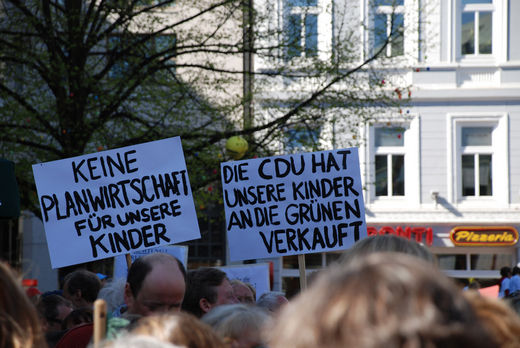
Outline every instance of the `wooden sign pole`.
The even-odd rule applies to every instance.
[[[306,273],[305,256],[304,254],[300,254],[301,255],[298,255],[299,272],[300,278],[300,290],[302,291],[306,289],[307,285]]]
[[[128,252],[127,254],[125,254],[127,266],[127,267],[129,270],[132,263],[131,256]]]
[[[105,300],[101,299],[97,299],[94,303],[94,314],[93,319],[94,323],[93,332],[93,344],[94,348],[100,347],[100,343],[106,336],[107,314],[107,305]]]

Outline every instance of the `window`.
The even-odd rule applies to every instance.
[[[396,127],[377,127],[374,132],[375,140],[375,196],[404,196],[405,192],[405,182],[404,129]]]
[[[461,0],[461,16],[460,35],[461,39],[460,44],[461,55],[483,55],[492,53],[492,45],[493,9],[494,11],[493,0]]]
[[[317,56],[318,52],[318,0],[286,0],[285,30],[286,50],[286,58],[301,57],[306,57]]]
[[[290,256],[285,256],[281,258],[281,268],[280,272],[281,282],[281,288],[283,292],[285,292],[287,298],[289,298],[296,294],[300,291],[300,277],[298,255],[292,255]],[[310,283],[314,277],[318,276],[318,271],[325,268],[338,261],[342,255],[341,250],[336,252],[329,252],[305,254],[305,261],[307,282]]]
[[[441,254],[436,256],[438,265],[440,269],[445,270],[467,270],[467,258],[466,254]]]
[[[165,0],[136,0],[138,1],[134,1],[133,6],[155,6],[159,5],[162,7],[166,6],[170,6],[175,2],[173,1],[165,2]],[[121,6],[129,4],[128,3],[128,1],[118,0],[111,0],[106,2],[113,7],[117,8],[121,8]],[[61,3],[65,1],[61,0]]]
[[[288,153],[293,153],[301,151],[310,150],[317,150],[317,145],[319,141],[320,131],[319,127],[308,128],[300,127],[290,129],[285,132],[286,138],[285,146]]]
[[[139,5],[144,6],[148,6],[157,5],[161,3],[161,1],[159,0],[139,0],[138,3]]]
[[[483,207],[492,201],[495,207],[505,207],[510,203],[509,138],[509,116],[505,114],[485,114],[473,111],[467,114],[448,115],[447,137],[448,141],[448,173],[454,173],[449,177],[447,196],[450,202],[458,204],[462,207]]]
[[[513,265],[513,255],[509,253],[472,254],[461,253],[459,254],[437,254],[436,256],[440,270],[462,270],[467,271],[471,270],[490,271],[498,271],[501,267]]]
[[[386,57],[404,56],[404,0],[374,0],[373,7],[373,18],[372,51],[374,53],[378,52],[388,40],[388,43],[383,53]]]
[[[510,254],[470,254],[470,265],[472,270],[499,270],[503,267],[506,266],[510,267],[513,263],[513,256]]]
[[[461,128],[461,163],[462,197],[475,196],[492,196],[492,137],[493,127],[476,127],[468,126]]]
[[[363,165],[362,174],[367,185],[366,204],[377,210],[378,208],[391,209],[397,207],[395,202],[399,202],[399,206],[405,206],[414,207],[421,203],[420,168],[420,125],[421,119],[420,115],[410,115],[410,119],[393,117],[391,122],[386,122],[382,119],[377,123],[364,128],[363,132],[367,140],[366,145],[360,153],[360,161]]]
[[[129,68],[129,64],[127,60],[119,59],[112,67],[109,73],[109,77],[114,78],[118,78],[122,77]],[[108,45],[110,50],[114,50],[114,54],[118,55],[120,50],[124,49],[122,42],[124,41],[124,36],[113,36],[108,39]],[[121,45],[121,49],[117,47]]]
[[[189,242],[181,243],[189,247],[189,262],[188,266],[191,270],[203,266],[214,266],[224,264],[226,259],[226,245],[225,222],[215,207],[208,207],[206,208],[201,208],[203,213],[199,221],[201,235],[200,239],[188,241]]]
[[[110,77],[119,78],[130,72],[133,66],[141,64],[148,58],[155,54],[160,53],[163,57],[174,56],[172,48],[175,49],[176,39],[175,35],[159,35],[144,41],[139,41],[144,37],[140,35],[132,35],[126,36],[122,35],[120,36],[113,36],[109,38],[109,49],[111,49],[114,55],[119,55],[118,60],[112,68],[109,75]],[[162,64],[171,65],[171,69],[175,69],[175,61],[172,59]],[[122,53],[126,50],[129,50],[125,53]]]
[[[310,254],[305,254],[305,263],[306,269],[320,269],[324,267],[323,262],[323,257],[324,253],[312,253]],[[283,267],[285,269],[299,269],[298,255],[292,255],[290,256],[286,256],[282,257]]]

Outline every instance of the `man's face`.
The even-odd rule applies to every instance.
[[[239,303],[238,299],[237,298],[234,293],[233,289],[230,283],[227,279],[224,279],[222,283],[217,287],[216,288],[217,294],[217,298],[216,302],[212,304],[212,307],[225,304],[232,304]]]
[[[134,297],[129,286],[128,282],[125,289],[125,301],[128,306],[128,312],[132,314],[138,314],[143,316],[147,316],[156,313],[171,311],[180,311],[185,291],[185,283],[184,278],[176,263],[160,263],[153,265],[152,269],[145,278],[138,294]]]
[[[63,297],[64,297],[71,302],[75,309],[80,308],[80,305],[77,300],[80,296],[78,294],[74,294],[70,292],[68,284],[68,282],[64,284],[63,291]]]
[[[57,313],[57,317],[53,318],[47,318],[47,325],[46,330],[49,331],[60,331],[62,328],[62,323],[65,318],[73,311],[73,308],[71,304],[67,303],[61,303],[56,307]]]
[[[234,285],[233,286],[233,290],[236,297],[240,303],[248,304],[252,304],[255,303],[254,295],[248,286],[241,284],[236,284]]]

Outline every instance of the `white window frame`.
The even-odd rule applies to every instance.
[[[395,13],[403,13],[404,17],[404,39],[403,37],[404,55],[385,58],[391,60],[397,64],[403,64],[407,62],[411,62],[419,58],[421,40],[420,39],[423,25],[419,25],[420,19],[423,10],[421,6],[424,0],[404,0],[404,5],[397,5]],[[366,59],[372,55],[374,46],[372,29],[374,25],[374,14],[381,13],[392,13],[393,6],[380,6],[374,11],[373,0],[359,0],[363,3],[361,15],[363,19],[363,24],[360,29],[363,40],[363,59]]]
[[[461,192],[459,192],[460,196],[466,199],[470,197],[487,197],[492,196],[493,191],[491,195],[482,195],[480,192],[480,161],[481,155],[491,155],[492,160],[491,164],[493,165],[493,159],[496,154],[494,154],[492,145],[474,146],[464,146],[460,143],[463,139],[461,134],[457,145],[459,157],[472,155],[474,159],[474,186],[475,194],[472,196],[464,196],[462,190],[463,190],[462,183],[460,188]],[[489,126],[494,133],[494,124],[483,124],[479,124],[474,126],[481,127],[485,127]],[[462,125],[456,130],[461,132],[465,128],[473,126],[474,125],[469,124],[467,125]],[[460,170],[462,174],[462,159],[460,162],[461,167]]]
[[[508,147],[509,123],[507,114],[476,114],[450,114],[447,116],[448,162],[448,173],[453,173],[453,175],[448,174],[448,198],[451,203],[463,208],[468,208],[489,209],[489,203],[493,203],[497,207],[507,207],[509,203],[509,152]],[[465,153],[473,153],[474,147],[463,148],[461,145],[461,130],[465,127],[493,127],[492,139],[492,143],[491,147],[480,147],[484,152],[492,154],[492,196],[462,196],[462,173],[461,156]]]
[[[391,42],[387,45],[385,55],[389,58],[396,58],[403,57],[406,53],[406,40],[407,36],[406,30],[407,20],[404,5],[395,6],[381,5],[376,8],[373,15],[371,17],[371,24],[370,28],[374,29],[375,18],[374,20],[374,15],[382,14],[386,15],[386,37],[388,38],[391,33],[391,20],[392,14],[399,14],[403,15],[403,53],[392,57],[392,44]],[[370,39],[370,49],[372,53],[375,53],[374,38]],[[406,2],[406,0],[403,1]]]
[[[491,53],[479,53],[479,35],[480,37],[479,22],[480,16],[476,15],[477,13],[486,12],[490,12],[492,17],[492,34],[493,32],[493,26],[494,20],[493,20],[495,9],[493,3],[489,4],[482,3],[482,4],[479,3],[462,5],[461,1],[461,9],[460,20],[464,13],[472,13],[474,16],[474,47],[475,53],[470,54],[466,54],[463,56],[485,56],[492,55],[493,51]],[[493,50],[493,38],[492,36],[491,46]],[[461,48],[461,42],[459,42],[459,51]],[[462,56],[462,52],[459,54]]]
[[[360,159],[362,166],[364,182],[367,192],[365,199],[365,203],[373,208],[390,208],[403,207],[404,205],[417,206],[420,202],[420,115],[410,115],[408,119],[393,118],[391,123],[383,122],[369,126],[365,126],[363,132],[367,140],[361,155]],[[375,183],[375,156],[379,154],[386,154],[404,154],[405,189],[404,196],[376,196]],[[375,126],[392,127],[401,127],[406,129],[404,133],[404,145],[400,149],[389,147],[382,147],[378,150],[375,145]],[[397,206],[394,204],[397,202],[401,203]]]
[[[163,49],[158,46],[160,46],[159,39],[173,40],[177,45],[176,39],[177,40],[176,34],[169,34],[167,33],[165,34],[158,35],[148,41],[147,44],[154,45],[147,48],[148,52],[145,54],[155,54]],[[120,77],[126,73],[117,71],[118,70],[130,69],[130,65],[126,59],[120,63],[122,64],[117,64],[112,67],[108,73],[108,78],[122,78]],[[126,39],[124,34],[115,34],[107,38],[106,44],[108,49],[112,49],[112,45],[116,46],[120,44],[122,40],[126,40]],[[170,72],[175,73],[176,69],[175,64],[175,58],[171,57],[170,61],[174,63],[169,69]],[[146,34],[140,34],[144,36]],[[117,68],[117,66],[121,66]]]
[[[307,15],[313,15],[317,16],[317,20],[319,21],[319,9],[317,5],[315,6],[290,6],[287,8],[286,17],[293,15],[301,15],[300,24],[300,36],[301,58],[306,58],[306,37],[307,35],[306,30],[306,26],[305,24]],[[318,51],[319,43],[318,41],[316,48]],[[288,57],[288,59],[297,58],[299,57]],[[317,31],[316,35],[319,33]],[[318,53],[316,51],[316,56]],[[318,40],[318,38],[315,39]]]
[[[305,59],[305,39],[306,35],[305,30],[305,15],[310,14],[317,15],[317,57],[323,60],[330,59],[332,51],[332,0],[317,0],[317,6],[288,6],[287,0],[283,0],[282,30],[285,33],[287,21],[290,15],[297,14],[301,14],[301,25],[300,40],[302,51],[300,56],[289,57],[285,48],[282,56],[288,60],[298,60]]]
[[[399,197],[404,197],[406,193],[406,186],[403,195],[395,195],[393,191],[393,159],[397,156],[403,156],[404,160],[406,157],[404,143],[404,138],[403,140],[403,146],[379,146],[375,147],[374,158],[374,191],[377,199],[385,197],[390,197],[394,198]],[[375,156],[385,156],[387,160],[387,195],[378,196],[376,190],[375,183],[376,179]],[[406,174],[404,182],[406,184]],[[404,133],[402,136],[406,138]],[[405,165],[405,161],[403,161],[403,165]]]
[[[492,0],[492,4],[470,4],[463,6],[462,0],[450,0],[452,3],[451,11],[452,15],[453,30],[451,30],[452,49],[452,56],[455,61],[459,61],[465,63],[491,63],[496,61],[501,62],[507,60],[507,41],[509,37],[508,30],[507,1],[499,0]],[[488,11],[492,12],[492,54],[474,54],[462,55],[461,48],[461,37],[462,15],[463,11]],[[478,45],[477,41],[474,45]]]
[[[312,147],[299,141],[299,139],[296,139],[297,137],[290,139],[291,135],[287,134],[294,130],[293,135],[297,134],[301,132],[306,133],[311,132],[316,132],[315,138],[313,133],[311,140],[316,140],[316,143],[319,144],[319,140],[321,137],[322,131],[322,127],[315,126],[309,129],[305,127],[306,128],[301,128],[295,127],[289,128],[284,132],[287,137],[283,142],[285,153],[295,153],[307,151],[312,150]],[[290,140],[294,141],[291,144]]]

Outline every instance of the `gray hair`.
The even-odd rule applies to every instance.
[[[202,317],[202,321],[212,327],[221,337],[226,338],[236,339],[240,337],[248,330],[254,330],[261,331],[269,319],[269,316],[263,310],[252,305],[238,304],[231,304],[227,305],[221,305],[214,308]]]
[[[262,294],[256,303],[258,307],[262,308],[271,312],[274,312],[278,310],[282,303],[279,300],[281,297],[285,299],[285,293],[277,291],[270,291]]]
[[[358,258],[377,252],[390,252],[406,254],[422,259],[431,264],[436,264],[435,258],[431,252],[425,247],[414,240],[410,240],[396,235],[387,234],[383,235],[370,236],[355,243],[353,247],[345,252],[338,261],[343,264],[347,264]]]

